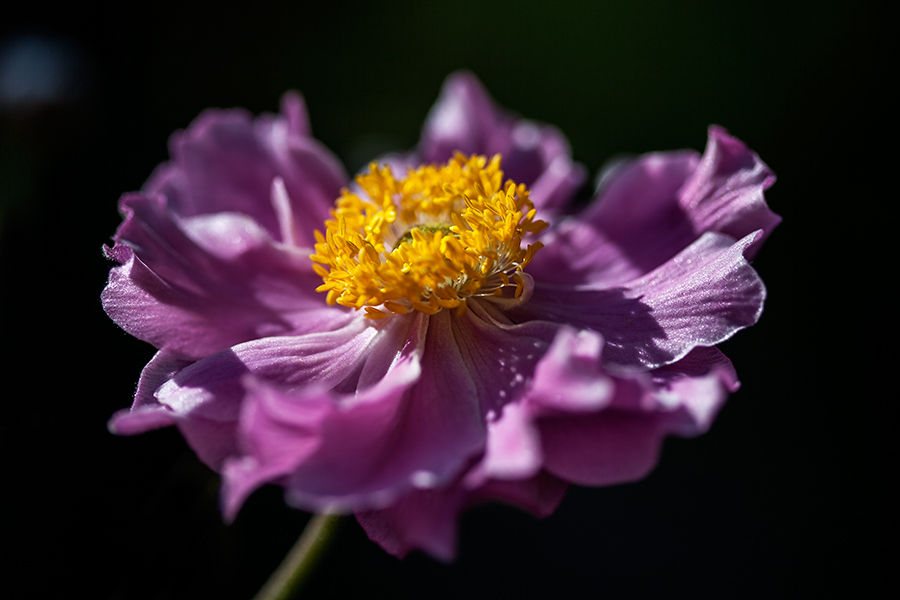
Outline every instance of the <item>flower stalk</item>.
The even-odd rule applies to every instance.
[[[295,597],[307,580],[312,571],[327,549],[339,526],[342,516],[322,513],[313,516],[302,533],[283,561],[252,600],[288,600]]]

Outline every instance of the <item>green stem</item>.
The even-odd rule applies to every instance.
[[[316,514],[311,519],[298,540],[291,549],[281,564],[252,600],[288,600],[300,589],[323,554],[338,527],[342,515]]]

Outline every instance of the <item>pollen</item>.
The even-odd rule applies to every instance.
[[[524,287],[523,271],[542,243],[523,244],[523,240],[547,227],[543,221],[535,220],[536,212],[525,185],[503,180],[500,154],[490,157],[457,153],[448,163],[409,169],[404,179],[396,179],[389,167],[371,163],[368,172],[356,177],[357,190],[343,189],[324,225],[325,233],[317,231],[313,267],[324,281],[316,290],[327,293],[326,302],[364,310],[368,318],[378,319],[415,310],[432,316],[443,309],[465,310],[466,300],[476,297],[520,297]]]

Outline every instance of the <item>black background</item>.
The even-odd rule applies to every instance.
[[[894,351],[868,338],[888,340],[887,264],[876,279],[869,272],[888,258],[877,230],[897,196],[879,159],[897,151],[878,141],[895,117],[879,108],[891,72],[882,63],[890,38],[876,33],[883,16],[868,2],[721,3],[709,0],[604,3],[570,0],[493,3],[445,2],[215,4],[205,8],[147,1],[110,4],[32,2],[28,8],[6,9],[0,28],[0,56],[35,40],[57,50],[73,79],[51,102],[0,105],[0,330],[2,345],[2,533],[4,586],[28,585],[30,597],[62,597],[80,591],[97,598],[248,598],[259,588],[301,531],[308,515],[284,507],[279,489],[265,488],[251,497],[232,526],[223,525],[217,509],[218,477],[199,463],[174,429],[121,439],[105,431],[110,414],[129,404],[138,375],[154,349],[119,330],[103,313],[98,298],[111,265],[99,252],[119,223],[115,200],[124,192],[138,189],[167,152],[167,137],[210,105],[276,112],[283,91],[299,89],[307,100],[315,134],[354,170],[381,151],[412,147],[445,75],[460,67],[474,71],[502,106],[561,128],[592,175],[612,155],[689,147],[702,150],[708,124],[722,124],[758,152],[780,178],[766,198],[784,219],[754,263],[770,290],[761,323],[722,345],[744,381],[708,434],[695,440],[667,440],[658,468],[643,482],[605,489],[572,489],[555,515],[541,521],[504,506],[488,506],[468,512],[461,523],[459,558],[449,567],[417,553],[400,562],[374,545],[350,519],[308,589],[309,598],[385,593],[394,598],[531,597],[547,596],[759,598],[856,595],[886,577],[887,559],[874,539],[892,537],[887,509],[889,371],[875,365]]]

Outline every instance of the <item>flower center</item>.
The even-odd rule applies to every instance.
[[[519,298],[525,285],[521,273],[542,245],[539,241],[522,248],[522,237],[542,230],[547,223],[535,220],[535,210],[526,186],[509,181],[502,185],[501,157],[467,156],[457,153],[446,165],[427,165],[408,171],[405,179],[396,180],[388,167],[372,163],[367,173],[355,177],[362,194],[344,189],[325,225],[325,235],[316,230],[315,254],[311,256],[313,267],[325,282],[316,291],[328,291],[327,301],[358,309],[365,307],[368,318],[384,318],[390,313],[405,314],[413,309],[431,315],[445,308],[464,309],[467,298],[511,295]]]

